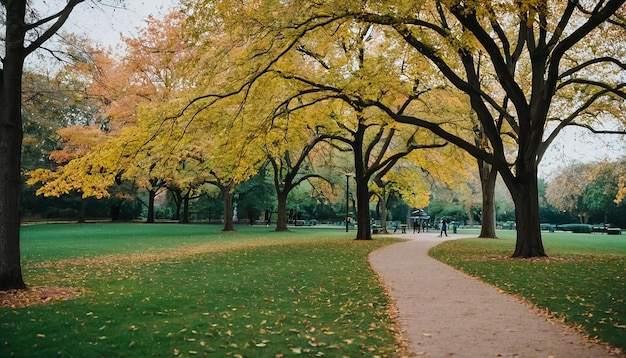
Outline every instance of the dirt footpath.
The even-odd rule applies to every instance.
[[[432,233],[408,234],[397,236],[411,240],[379,249],[370,255],[370,261],[373,268],[380,276],[396,305],[400,327],[413,355],[436,357],[469,357],[572,358],[624,357],[624,355],[609,351],[603,347],[590,343],[580,334],[560,323],[551,321],[544,315],[512,296],[499,292],[496,288],[468,276],[428,256],[428,250],[445,239],[461,238],[455,235],[443,239]]]

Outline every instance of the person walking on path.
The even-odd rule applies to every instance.
[[[397,236],[408,240],[378,249],[369,255],[370,264],[381,280],[394,303],[398,324],[403,341],[401,347],[409,348],[408,356],[472,358],[476,357],[573,358],[595,358],[624,357],[618,352],[612,352],[598,344],[591,343],[579,333],[560,322],[548,320],[547,316],[512,295],[505,294],[493,287],[452,268],[430,257],[427,252],[441,241],[435,233]]]
[[[442,236],[444,233],[446,237],[448,236],[447,233],[447,221],[446,219],[442,219],[440,222],[440,233],[438,237],[442,237]]]

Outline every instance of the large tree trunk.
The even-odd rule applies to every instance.
[[[496,226],[495,189],[497,176],[497,171],[484,161],[478,160],[482,192],[482,214],[480,238],[496,238],[496,234],[495,230]]]
[[[24,24],[26,1],[11,1],[4,2],[5,10],[6,45],[2,69],[0,69],[0,127],[0,290],[21,289],[26,287],[23,280],[20,259],[20,226],[19,207],[21,182],[20,178],[22,135],[23,137],[21,110],[21,84],[25,54],[23,49],[24,39]]]
[[[189,193],[187,193],[182,199],[183,213],[181,218],[179,222],[184,224],[188,224],[189,222],[189,201],[190,201],[189,197]]]
[[[371,240],[372,238],[370,227],[369,204],[369,197],[368,180],[360,180],[358,174],[356,180],[357,206],[357,231],[356,240]]]
[[[0,128],[0,291],[12,289],[22,289],[26,287],[23,280],[20,260],[20,220],[19,216],[20,176],[20,162],[21,132],[19,124],[9,118],[12,111],[4,103],[0,119],[1,123]],[[3,104],[5,99],[3,94]]]
[[[286,211],[287,193],[284,191],[277,193],[277,220],[276,227],[275,231],[288,231],[287,224],[287,215]]]
[[[155,223],[154,206],[156,194],[156,190],[152,189],[148,191],[149,198],[148,196],[147,220],[146,218],[146,223]]]
[[[547,256],[542,243],[540,224],[538,196],[537,171],[535,165],[529,165],[525,166],[517,165],[517,176],[515,182],[513,183],[514,187],[511,191],[516,211],[516,228],[517,234],[516,247],[512,257],[520,257],[524,258],[535,257],[542,257]]]
[[[223,213],[224,221],[224,226],[222,231],[234,231],[233,210],[233,194],[231,191],[231,186],[220,187],[224,200],[224,209]]]

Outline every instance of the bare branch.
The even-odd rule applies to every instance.
[[[83,2],[85,0],[69,0],[66,6],[59,12],[25,27],[25,31],[31,30],[51,21],[55,21],[50,28],[49,28],[40,36],[35,39],[25,50],[25,54],[29,54],[38,49],[41,45],[55,34],[63,25],[69,17],[75,6]]]
[[[558,76],[558,79],[562,79],[566,77],[574,74],[582,70],[595,64],[602,63],[611,63],[616,65],[623,70],[626,70],[626,64],[620,60],[612,57],[608,57],[600,57],[589,60],[582,63],[564,72]]]

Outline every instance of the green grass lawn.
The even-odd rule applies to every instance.
[[[439,260],[498,287],[504,291],[524,297],[541,309],[546,309],[557,318],[563,320],[567,323],[582,328],[591,337],[598,338],[614,346],[626,351],[626,236],[618,235],[555,233],[544,233],[543,240],[549,259],[509,259],[515,245],[514,232],[499,232],[502,238],[497,240],[477,239],[450,241],[431,249],[430,255]]]
[[[367,242],[352,240],[354,234],[335,230],[299,228],[288,233],[276,233],[265,227],[256,228],[242,227],[233,233],[222,233],[219,226],[158,224],[55,224],[23,227],[22,244],[25,280],[31,286],[77,287],[84,291],[79,298],[21,308],[0,308],[0,356],[37,357],[71,357],[228,356],[239,357],[324,356],[397,356],[395,339],[387,309],[387,298],[367,262],[367,254],[376,248],[392,243],[393,239],[379,239]]]
[[[265,227],[239,227],[237,232],[223,233],[220,226],[161,224],[60,224],[27,226],[22,229],[22,246],[25,280],[32,286],[77,287],[83,294],[75,299],[20,308],[0,307],[0,356],[34,357],[221,356],[244,357],[334,356],[397,356],[395,339],[387,309],[387,298],[367,262],[368,252],[395,241],[379,237],[369,242],[352,240],[354,233],[347,234],[340,229],[296,228],[287,233],[276,233]],[[514,247],[513,232],[502,232],[499,240],[463,240],[446,242],[430,251],[433,256],[504,290],[524,297],[568,323],[582,327],[591,335],[626,350],[626,238],[619,236],[555,233],[546,233],[543,240],[550,258],[525,260],[508,258]]]

